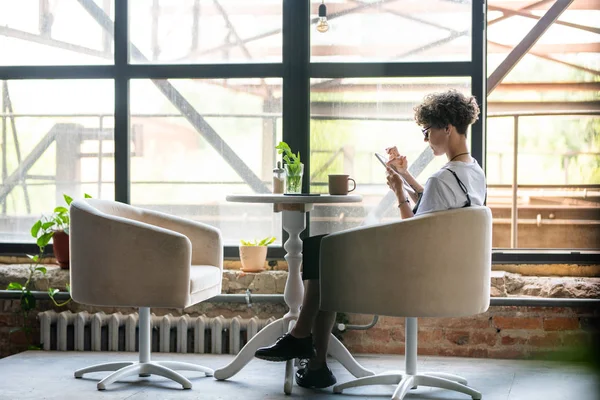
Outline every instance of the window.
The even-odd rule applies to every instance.
[[[514,67],[488,97],[488,117],[486,166],[489,186],[489,197],[494,217],[494,245],[503,248],[528,249],[595,249],[600,241],[600,111],[598,107],[598,76],[600,67],[599,34],[600,8],[596,5],[575,2],[563,12],[556,23],[552,24],[531,49]],[[517,2],[508,9],[505,3],[493,0],[489,3],[488,24],[488,73],[492,74],[514,48],[554,3],[538,4],[519,10],[523,5]],[[518,10],[517,16],[510,10]]]
[[[222,79],[218,80],[184,79],[156,80],[136,79],[131,82],[131,131],[135,138],[136,149],[131,154],[131,204],[154,209],[205,222],[221,229],[226,245],[238,246],[240,238],[247,239],[276,236],[281,244],[281,214],[273,214],[271,205],[255,205],[225,202],[226,195],[232,193],[251,193],[271,190],[271,179],[275,156],[275,145],[282,139],[281,118],[281,78],[261,79]],[[184,108],[184,101],[193,106],[193,112]]]
[[[271,171],[277,156],[273,145],[282,139],[301,152],[306,166],[304,189],[325,193],[327,173],[350,172],[358,181],[365,203],[353,207],[318,206],[309,218],[310,235],[359,225],[367,218],[394,218],[381,168],[371,154],[391,144],[400,145],[419,170],[422,182],[444,162],[430,156],[412,119],[412,108],[429,92],[453,88],[475,95],[485,108],[484,12],[481,0],[410,2],[379,0],[326,0],[330,30],[320,34],[315,28],[320,1],[244,0],[184,0],[180,1],[110,0],[26,0],[0,6],[1,157],[3,165],[1,251],[10,251],[8,244],[33,244],[28,232],[32,220],[61,202],[62,193],[114,199],[206,222],[223,230],[227,256],[236,256],[239,239],[271,235],[278,237],[270,256],[282,255],[281,214],[273,214],[271,207],[242,205],[225,202],[227,192],[270,192]],[[489,95],[488,117],[474,125],[470,134],[472,154],[485,166],[490,184],[489,202],[494,214],[495,248],[561,248],[590,249],[598,242],[599,143],[598,136],[598,6],[577,1]],[[542,2],[524,10],[521,1],[492,3],[489,7],[488,74],[492,73],[510,51],[552,4]],[[513,168],[517,148],[517,171]]]
[[[41,214],[50,212],[58,205],[64,205],[63,194],[82,197],[85,192],[97,198],[114,198],[114,148],[113,144],[114,120],[114,82],[110,80],[13,80],[0,82],[1,104],[0,133],[2,137],[2,150],[1,157],[3,182],[0,195],[3,222],[0,232],[0,242],[20,243],[33,241],[29,234],[31,226]]]

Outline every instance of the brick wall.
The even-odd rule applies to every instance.
[[[431,355],[488,358],[558,358],[581,359],[594,353],[598,354],[598,334],[600,326],[600,311],[587,308],[506,307],[491,307],[486,313],[471,317],[459,318],[419,318],[419,338],[418,353],[422,355]],[[365,331],[354,330],[343,333],[343,341],[352,353],[404,354],[404,318],[381,317],[375,327]],[[350,323],[366,324],[371,320],[371,316],[350,316]]]
[[[0,358],[8,356],[28,349],[29,345],[39,345],[39,339],[40,335],[39,328],[39,323],[37,320],[37,311],[31,311],[28,320],[28,324],[31,328],[31,333],[29,337],[22,331],[15,332],[11,333],[11,330],[22,326],[22,317],[20,313],[20,301],[16,300],[0,300]],[[46,310],[51,308],[51,302],[49,301],[37,301],[38,309]]]
[[[420,355],[431,355],[488,358],[521,358],[544,357],[581,359],[583,354],[598,354],[598,348],[592,348],[600,343],[598,335],[600,328],[600,310],[581,308],[511,307],[491,307],[486,313],[471,317],[459,318],[419,318],[419,344],[418,351]],[[404,354],[404,318],[381,317],[375,327],[365,331],[347,331],[342,334],[342,341],[354,353]],[[0,357],[4,357],[27,349],[28,342],[22,333],[9,335],[10,329],[20,325],[20,316],[14,312],[19,310],[19,302],[15,300],[0,300]],[[205,314],[211,316],[222,315],[227,318],[240,315],[245,319],[256,315],[263,319],[274,314],[278,318],[286,311],[282,305],[255,304],[251,310],[242,304],[218,304],[204,303],[185,310],[191,315]],[[39,324],[36,311],[30,314],[30,322],[34,328],[33,334],[34,344],[39,344]],[[366,324],[371,321],[372,316],[358,315],[349,315],[350,323]],[[95,313],[98,309],[71,303],[68,308],[75,312],[85,310]],[[158,316],[170,312],[174,315],[181,315],[181,310],[152,309]],[[52,307],[50,301],[39,301],[38,306],[41,311]],[[108,314],[118,309],[102,309]],[[54,309],[59,313],[67,308]]]

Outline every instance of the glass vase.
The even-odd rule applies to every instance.
[[[303,176],[304,164],[300,163],[302,164],[296,165],[285,165],[286,177],[286,186],[285,193],[292,194],[297,194],[301,193],[302,189],[302,180]]]

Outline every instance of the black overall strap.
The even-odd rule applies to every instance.
[[[445,169],[452,173],[456,180],[459,186],[465,195],[467,199],[467,202],[465,206],[462,207],[470,207],[471,205],[471,200],[466,187],[463,183],[458,177],[456,173],[452,170],[448,168],[443,168]]]

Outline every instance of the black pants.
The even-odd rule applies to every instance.
[[[302,279],[305,280],[318,280],[320,275],[320,250],[321,240],[328,235],[324,234],[324,235],[311,236],[303,240],[303,256]]]

